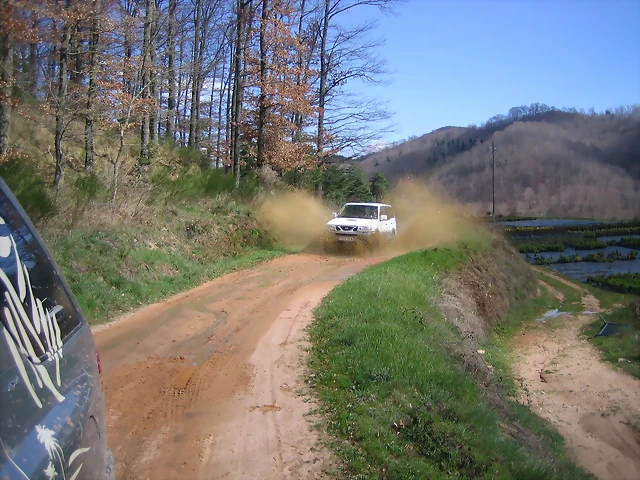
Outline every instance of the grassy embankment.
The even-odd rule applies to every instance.
[[[114,156],[114,142],[106,135],[99,137],[95,173],[87,174],[82,171],[83,154],[80,130],[68,139],[69,163],[63,188],[56,192],[51,186],[54,165],[52,159],[44,153],[53,142],[52,132],[45,119],[39,122],[16,117],[14,123],[15,138],[20,140],[13,153],[0,162],[0,174],[12,189],[38,228],[42,237],[63,271],[80,305],[91,324],[108,322],[120,314],[206,282],[214,277],[270,259],[283,253],[259,223],[254,206],[255,199],[261,194],[255,178],[243,178],[241,190],[234,190],[233,177],[205,166],[206,159],[192,150],[164,145],[156,147],[152,164],[144,170],[137,169],[135,138],[126,153],[116,202],[111,200],[112,167],[106,159]]]
[[[561,301],[544,289],[538,292],[537,278],[515,251],[487,233],[464,236],[462,241],[435,249],[411,253],[373,267],[334,289],[316,311],[316,319],[311,328],[310,382],[321,401],[333,447],[342,463],[344,477],[355,478],[421,479],[454,478],[530,479],[544,478],[583,478],[587,476],[565,456],[562,438],[530,410],[513,399],[518,389],[510,369],[509,338],[528,321],[539,317],[545,310],[561,307]]]

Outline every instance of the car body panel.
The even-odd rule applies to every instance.
[[[107,471],[107,454],[104,397],[99,377],[95,345],[91,332],[62,275],[28,218],[4,183],[0,181],[0,471],[0,478],[40,480],[61,479],[73,480],[104,479]]]

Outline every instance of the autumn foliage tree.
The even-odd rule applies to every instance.
[[[12,144],[9,129],[12,109],[20,98],[30,98],[52,118],[53,183],[61,189],[69,164],[77,171],[111,172],[112,197],[117,195],[122,157],[129,154],[128,144],[137,146],[139,168],[154,168],[156,145],[162,141],[206,153],[212,166],[232,168],[238,185],[243,170],[267,166],[281,174],[290,170],[302,171],[318,167],[320,158],[366,143],[373,130],[366,126],[382,119],[374,103],[356,101],[344,88],[350,81],[372,80],[383,73],[382,64],[373,54],[376,44],[364,39],[370,27],[342,27],[340,22],[352,9],[369,6],[384,8],[394,0],[73,0],[29,2],[25,0],[0,0],[0,154]],[[77,142],[81,135],[83,155],[70,154],[69,141]],[[118,143],[114,153],[101,139],[117,133]]]
[[[255,80],[254,84],[257,97],[253,99],[256,104],[256,163],[259,168],[268,165],[279,171],[295,169],[304,169],[312,167],[310,144],[302,131],[302,125],[294,123],[296,118],[313,116],[315,112],[313,101],[311,82],[301,80],[303,73],[297,61],[305,46],[295,34],[293,28],[299,21],[299,13],[295,7],[297,2],[290,0],[262,0],[259,30],[259,49],[253,60],[250,72]]]

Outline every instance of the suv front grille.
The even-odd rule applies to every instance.
[[[336,230],[338,231],[347,232],[355,232],[358,230],[358,226],[336,226]]]

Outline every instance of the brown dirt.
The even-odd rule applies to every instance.
[[[584,326],[594,320],[592,315],[564,316],[555,328],[540,327],[525,331],[515,340],[515,348],[519,357],[516,368],[521,384],[521,399],[532,407],[533,411],[550,421],[565,438],[570,451],[579,465],[602,480],[637,480],[640,476],[640,437],[630,426],[640,413],[640,381],[614,369],[600,360],[599,354],[580,333]],[[583,294],[582,301],[585,311],[599,311],[599,303],[595,298],[579,287]]]
[[[305,395],[301,362],[305,342],[303,330],[312,318],[312,310],[333,286],[383,258],[360,259],[299,254],[280,258],[252,269],[227,275],[161,303],[147,307],[118,321],[93,330],[103,363],[103,380],[107,404],[108,440],[116,458],[118,479],[226,478],[233,479],[294,479],[323,478],[331,465],[330,455],[319,446],[319,434],[311,429],[311,417],[307,415],[313,405]]]

